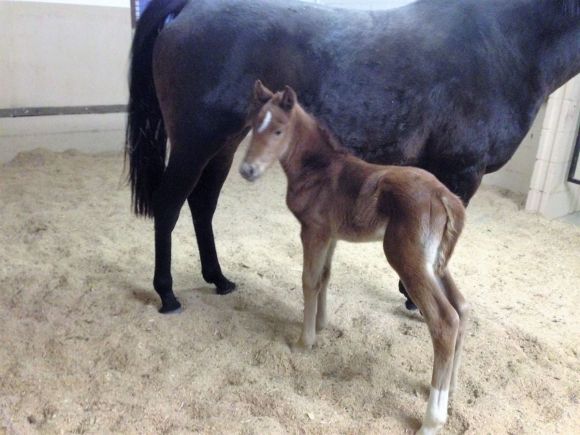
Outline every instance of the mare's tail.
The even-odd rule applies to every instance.
[[[443,195],[438,198],[446,212],[446,221],[445,226],[435,262],[435,269],[438,274],[443,273],[452,254],[463,228],[465,219],[465,209],[460,199],[454,195],[449,193]]]
[[[126,131],[125,154],[125,161],[129,160],[129,172],[128,177],[132,190],[132,199],[134,212],[138,215],[153,216],[152,195],[159,183],[164,172],[167,140],[160,107],[156,94],[153,75],[153,47],[158,34],[168,17],[177,15],[183,8],[189,0],[152,0],[138,21],[135,32],[132,45],[129,79],[128,123]]]

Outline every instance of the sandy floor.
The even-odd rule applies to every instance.
[[[417,428],[426,405],[432,352],[426,328],[419,315],[404,312],[395,277],[386,264],[379,243],[363,245],[339,244],[329,293],[330,325],[311,354],[291,354],[287,342],[298,337],[302,312],[298,226],[283,204],[285,180],[277,168],[255,185],[248,184],[233,170],[225,188],[215,222],[223,270],[240,285],[238,293],[217,297],[200,276],[197,251],[188,214],[185,210],[174,234],[174,276],[176,292],[184,306],[183,314],[163,317],[157,313],[158,300],[151,286],[153,254],[151,222],[130,216],[129,194],[121,179],[122,157],[116,154],[88,156],[72,152],[58,154],[35,150],[0,168],[0,433],[183,433],[188,432],[261,434],[270,433],[410,433]],[[468,334],[459,391],[454,400],[445,433],[498,434],[578,434],[580,390],[580,315],[580,228],[526,214],[515,200],[494,190],[482,189],[470,207],[468,224],[451,266],[459,285],[475,310]]]

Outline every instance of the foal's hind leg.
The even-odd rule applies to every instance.
[[[457,288],[447,268],[440,279],[446,295],[449,301],[459,315],[459,326],[455,348],[453,368],[450,386],[450,395],[456,390],[458,373],[460,365],[464,338],[470,310],[469,305]]]
[[[188,202],[192,217],[196,235],[202,268],[202,275],[206,282],[214,284],[218,294],[225,295],[235,290],[236,285],[223,275],[219,262],[215,245],[212,221],[221,189],[230,169],[235,151],[243,136],[241,135],[227,143],[223,150],[210,161],[204,169],[201,177],[195,188],[188,198]]]
[[[434,272],[433,268],[422,251],[420,240],[407,240],[407,231],[399,231],[400,237],[395,232],[385,238],[385,252],[389,262],[397,272],[408,290],[410,295],[422,312],[429,329],[432,340],[434,352],[434,358],[430,397],[422,426],[418,433],[423,435],[430,434],[436,434],[446,422],[450,383],[453,366],[455,347],[459,326],[459,316],[448,300]]]
[[[459,168],[448,165],[442,165],[435,167],[426,167],[424,168],[434,174],[439,180],[462,200],[463,204],[467,207],[471,199],[481,184],[482,178],[485,172],[485,168],[480,164]],[[417,308],[414,302],[407,292],[403,283],[399,280],[399,290],[406,298],[405,305],[408,310],[414,310]]]
[[[438,283],[430,266],[424,266],[413,273],[401,276],[411,296],[415,300],[427,323],[432,340],[434,352],[434,360],[430,395],[425,416],[418,434],[425,435],[436,434],[444,425],[447,419],[450,385],[454,364],[455,348],[459,327],[459,316],[448,300]]]

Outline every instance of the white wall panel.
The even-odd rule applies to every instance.
[[[131,18],[129,9],[49,3],[11,2],[0,2],[0,26],[3,30],[0,40],[0,71],[3,89],[0,95],[0,108],[43,106],[108,105],[125,103],[127,99],[127,70],[131,38]]]
[[[68,4],[85,5],[95,6],[110,7],[117,7],[130,8],[130,0],[6,0],[13,2],[25,2],[48,3]]]

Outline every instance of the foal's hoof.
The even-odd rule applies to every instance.
[[[216,293],[219,295],[226,295],[232,292],[236,289],[236,284],[233,282],[224,277],[223,277],[213,283],[216,285]]]
[[[442,427],[442,426],[431,427],[427,427],[423,424],[420,429],[416,432],[415,431],[415,435],[437,435]]]
[[[175,314],[181,312],[181,305],[179,301],[175,297],[174,295],[164,297],[162,300],[162,305],[160,309],[159,308],[159,313],[164,314]]]
[[[309,345],[304,343],[302,339],[300,339],[296,342],[290,344],[291,351],[294,353],[303,353],[310,352],[312,349],[313,345],[311,344]]]

